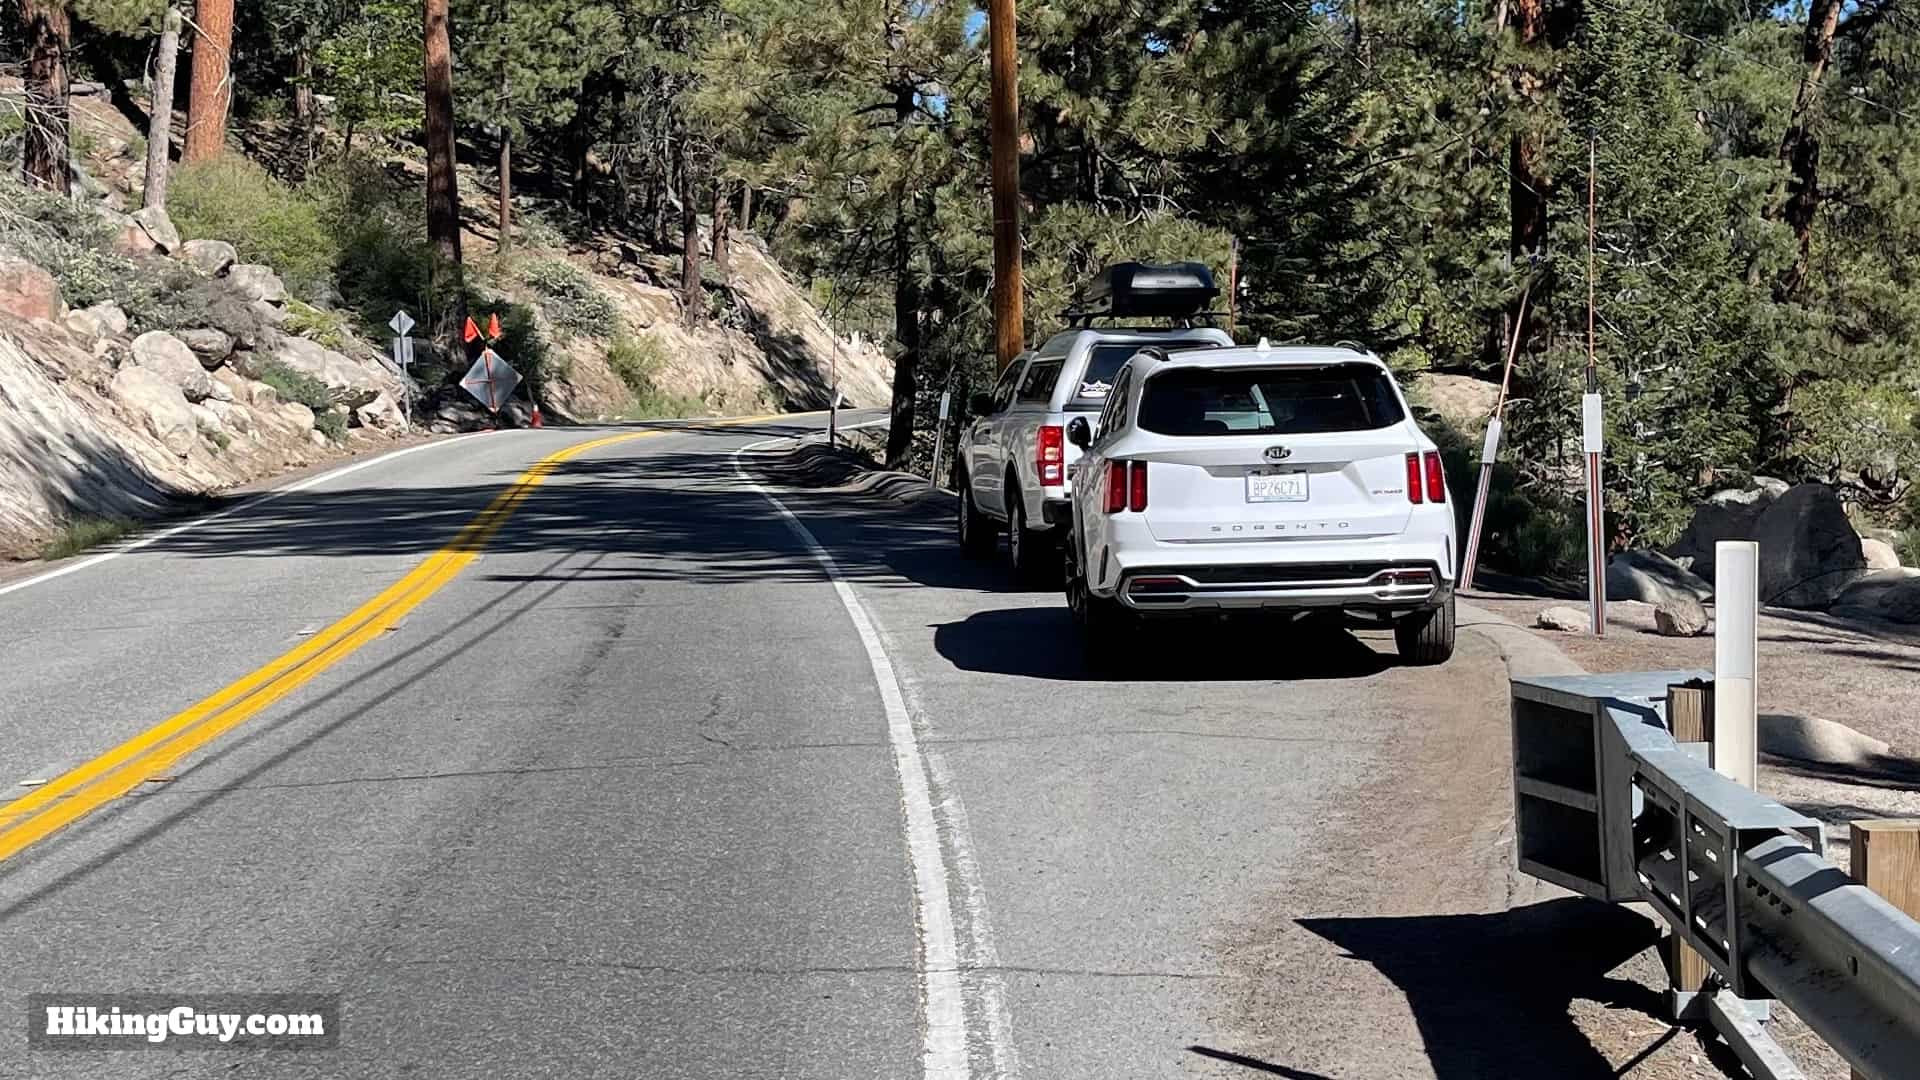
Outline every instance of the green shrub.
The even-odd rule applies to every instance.
[[[659,343],[651,338],[621,335],[614,340],[607,353],[608,366],[627,388],[632,402],[622,414],[625,419],[636,420],[671,418],[702,415],[708,411],[704,402],[696,398],[664,391],[655,384],[654,377],[667,359]]]
[[[122,539],[138,531],[138,524],[126,518],[81,518],[68,524],[58,536],[44,544],[39,556],[44,560],[51,561],[67,558],[95,547]]]
[[[303,405],[314,411],[317,418],[331,409],[332,403],[331,393],[322,381],[274,360],[259,369],[258,380],[274,389],[282,400]]]
[[[565,259],[547,258],[526,261],[518,266],[518,275],[523,283],[540,295],[548,318],[563,337],[572,335],[615,336],[622,330],[619,314],[612,300],[596,285],[585,271]]]
[[[315,412],[315,429],[319,431],[334,443],[343,443],[347,437],[347,420],[344,415],[329,408]]]
[[[233,243],[244,261],[271,265],[295,293],[310,293],[333,286],[340,244],[327,225],[322,205],[309,193],[289,187],[246,158],[228,153],[209,161],[180,166],[172,177],[168,211],[184,237],[220,239]]]
[[[287,306],[287,317],[284,329],[291,334],[312,340],[331,350],[343,352],[349,347],[349,332],[337,316],[297,300],[291,300]]]

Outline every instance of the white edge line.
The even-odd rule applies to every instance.
[[[923,1074],[929,1080],[963,1080],[970,1076],[965,1012],[956,935],[945,864],[924,762],[899,682],[874,625],[834,559],[799,518],[782,501],[748,475],[738,454],[785,440],[770,439],[740,447],[732,462],[741,481],[769,502],[826,573],[862,642],[882,700],[903,800],[909,860],[914,877],[922,955],[921,978],[925,1022]]]
[[[454,444],[490,432],[473,432],[452,438],[430,441],[363,460],[265,492],[240,504],[209,515],[197,517],[152,534],[145,535],[119,545],[108,551],[69,563],[5,586],[0,586],[0,596],[23,590],[101,564],[142,548],[256,508],[285,495],[301,491],[413,453]]]

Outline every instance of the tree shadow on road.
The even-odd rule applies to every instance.
[[[1489,1077],[1613,1078],[1622,1074],[1576,1025],[1568,1010],[1577,999],[1644,1014],[1654,1022],[1663,1014],[1664,1000],[1653,988],[1609,973],[1659,939],[1654,922],[1626,908],[1575,898],[1562,898],[1495,913],[1426,916],[1300,919],[1298,924],[1345,950],[1350,957],[1373,965],[1405,994],[1438,1080],[1474,1080]]]

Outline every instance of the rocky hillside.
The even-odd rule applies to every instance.
[[[74,98],[77,189],[74,204],[60,204],[0,180],[0,558],[27,558],[77,520],[143,517],[179,495],[210,493],[321,460],[386,445],[409,434],[471,429],[491,422],[455,385],[463,359],[426,365],[427,385],[415,384],[390,363],[376,322],[325,284],[288,288],[300,269],[245,261],[259,241],[238,225],[220,236],[183,215],[186,235],[166,215],[137,212],[145,143],[100,87],[82,85]],[[527,324],[520,339],[540,358],[509,357],[538,379],[549,422],[755,413],[825,407],[835,378],[852,406],[882,405],[890,398],[891,365],[878,349],[838,335],[753,236],[733,231],[725,278],[706,268],[706,308],[694,326],[680,306],[678,262],[605,236],[564,237],[554,229],[526,230],[510,254],[498,253],[483,214],[469,207],[469,280],[479,303],[511,308]],[[384,167],[398,175],[418,166],[397,151]],[[503,422],[525,422],[526,410],[515,407]],[[468,191],[481,190],[481,177],[468,174]]]

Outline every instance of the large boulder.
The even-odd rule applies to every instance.
[[[1587,632],[1591,626],[1590,613],[1582,609],[1564,605],[1556,605],[1544,609],[1537,614],[1535,624],[1538,628],[1571,633]]]
[[[174,383],[152,370],[144,367],[130,366],[117,371],[109,387],[110,395],[172,453],[183,456],[191,451],[198,439],[198,429],[192,408]]]
[[[169,254],[181,250],[182,242],[177,229],[164,209],[159,207],[147,207],[133,213],[131,217],[134,223],[144,230],[158,251],[163,254]]]
[[[1644,602],[1658,606],[1683,600],[1704,601],[1712,596],[1712,585],[1673,559],[1656,551],[1636,550],[1619,553],[1609,558],[1606,570],[1606,587],[1608,600]]]
[[[382,392],[373,401],[354,410],[354,418],[360,426],[393,432],[400,432],[406,428],[405,414],[389,394]]]
[[[204,405],[220,422],[221,426],[226,430],[240,434],[250,434],[254,428],[253,412],[245,406],[236,402],[210,399]]]
[[[1803,484],[1793,487],[1766,508],[1755,523],[1753,538],[1759,542],[1759,595],[1763,604],[1810,610],[1826,610],[1852,582],[1866,572],[1867,565],[1861,542],[1836,494],[1824,484]]]
[[[1757,487],[1753,489],[1720,491],[1696,506],[1689,524],[1678,539],[1666,549],[1666,554],[1685,565],[1705,581],[1712,581],[1715,570],[1715,545],[1722,540],[1753,540],[1759,516],[1776,498],[1768,488]]]
[[[283,281],[267,266],[255,264],[236,264],[229,269],[227,279],[234,290],[247,299],[277,306],[283,306],[289,301],[289,295]]]
[[[164,331],[151,331],[135,339],[132,345],[134,364],[148,369],[172,382],[191,403],[203,401],[214,394],[214,384],[206,369],[192,350],[179,339]]]
[[[1831,607],[1832,614],[1850,618],[1870,618],[1910,624],[1920,623],[1920,569],[1899,568],[1873,572],[1854,580],[1840,594]]]
[[[377,398],[385,388],[384,381],[371,370],[342,355],[307,339],[283,334],[276,334],[273,346],[273,359],[286,367],[316,379],[326,385],[333,402],[353,408],[369,404]]]
[[[204,368],[210,371],[223,366],[234,351],[236,341],[225,332],[211,327],[201,327],[178,331],[176,335],[196,356]]]
[[[204,239],[196,239],[185,243],[181,250],[181,258],[209,277],[223,277],[238,261],[238,253],[233,245],[224,241]]]
[[[0,252],[0,310],[26,320],[58,321],[62,318],[65,308],[57,281],[50,273],[33,263],[7,252]]]

